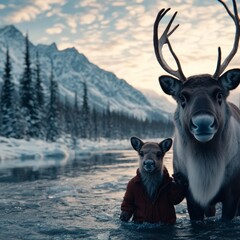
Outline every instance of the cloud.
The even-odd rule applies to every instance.
[[[102,4],[100,3],[96,0],[81,0],[77,6],[76,4],[76,7],[80,7],[80,8],[84,7],[91,8],[101,9],[102,8]]]
[[[0,10],[3,9],[7,8],[6,7],[4,4],[0,4]]]
[[[74,33],[78,32],[77,31],[77,27],[78,25],[77,21],[78,22],[76,18],[77,17],[71,16],[67,16],[66,18],[66,22],[69,27],[71,28],[71,32]]]
[[[92,24],[96,19],[96,15],[91,14],[89,13],[90,14],[86,14],[84,15],[79,17],[80,23],[81,24],[86,25],[84,24],[88,25]]]
[[[41,10],[36,7],[32,6],[27,6],[17,11],[12,13],[11,15],[7,17],[7,21],[11,22],[12,23],[18,23],[26,21],[30,21],[36,18],[37,15],[40,14]]]
[[[112,6],[118,7],[122,7],[127,5],[128,4],[124,1],[116,1],[112,3]]]
[[[13,7],[18,9],[14,11],[7,17],[7,21],[13,23],[17,23],[29,21],[33,20],[40,14],[47,11],[52,9],[53,7],[53,5],[62,5],[67,1],[65,0],[43,0],[45,1],[39,0],[35,0],[30,2],[29,2],[23,6],[19,5],[20,6],[13,5],[15,6]]]
[[[51,35],[54,34],[58,34],[62,33],[62,32],[65,27],[63,24],[55,24],[53,27],[49,28],[46,29],[46,32]]]
[[[117,30],[121,30],[128,29],[131,24],[132,23],[127,20],[123,19],[119,19],[115,24],[115,29]]]
[[[41,0],[34,0],[33,3],[36,7],[40,8],[42,11],[46,11],[51,9],[52,7],[52,5],[64,5],[66,2],[66,0],[43,0],[45,1]]]
[[[72,42],[63,42],[59,44],[58,43],[58,48],[59,50],[63,50],[68,48],[72,48],[73,46]]]
[[[37,42],[41,44],[43,43],[47,43],[49,40],[49,38],[45,36],[40,38],[39,38]]]
[[[132,5],[128,6],[127,5],[126,10],[127,10],[129,15],[134,16],[139,15],[137,16],[141,15],[144,15],[145,9],[145,7],[141,5],[134,5],[130,6]]]

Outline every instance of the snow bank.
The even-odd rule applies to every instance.
[[[70,153],[68,147],[63,144],[59,143],[48,143],[44,141],[31,139],[30,141],[14,139],[15,138],[8,138],[0,137],[0,168],[18,167],[19,166],[23,167],[26,166],[30,166],[39,167],[43,165],[48,165],[54,163],[58,161],[62,163],[68,159]]]
[[[68,157],[69,152],[67,147],[62,144],[58,143],[49,143],[44,141],[31,139],[30,141],[14,139],[15,138],[8,138],[0,137],[0,157],[1,161],[3,160],[20,158],[25,160],[28,159],[34,159],[53,158],[51,157],[58,158],[64,158]]]
[[[68,139],[59,139],[58,142],[53,143],[47,142],[40,140],[36,140],[32,139],[28,141],[24,140],[20,140],[12,138],[8,138],[0,137],[0,168],[14,167],[21,166],[32,166],[40,167],[41,165],[52,164],[64,164],[68,159],[72,155],[78,155],[91,152],[98,152],[109,150],[130,149],[130,144],[129,140],[114,140],[100,139],[97,141],[85,140],[78,140],[77,144],[73,148],[72,140]]]

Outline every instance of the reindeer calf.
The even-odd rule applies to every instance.
[[[155,223],[161,222],[162,223],[173,224],[176,220],[174,205],[180,203],[183,199],[185,195],[186,182],[184,180],[180,175],[176,174],[175,175],[178,181],[174,182],[172,178],[170,177],[166,168],[163,163],[163,158],[166,152],[171,148],[172,142],[170,138],[166,139],[159,143],[149,142],[144,143],[143,141],[136,137],[132,137],[131,140],[132,147],[138,152],[139,158],[139,167],[137,170],[137,175],[129,181],[127,188],[121,207],[122,212],[119,218],[123,221],[128,221],[133,215],[133,221],[140,223],[144,222]]]

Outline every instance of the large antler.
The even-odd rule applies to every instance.
[[[222,64],[221,63],[221,49],[222,48],[218,47],[218,58],[216,70],[214,74],[213,75],[214,78],[218,79],[218,78],[224,71],[236,53],[238,49],[240,33],[240,27],[239,23],[238,12],[236,2],[235,0],[232,0],[233,3],[234,13],[233,15],[227,6],[222,0],[218,0],[224,7],[229,15],[233,20],[235,24],[236,28],[234,44],[232,49],[231,51]]]
[[[158,27],[161,20],[164,16],[170,9],[171,8],[165,9],[160,10],[156,18],[153,31],[154,33],[153,39],[155,54],[158,61],[161,66],[164,70],[172,75],[176,76],[179,80],[183,81],[187,80],[183,73],[180,62],[178,58],[174,52],[168,38],[177,28],[180,24],[177,25],[169,32],[171,26],[176,16],[177,12],[175,12],[163,33],[161,37],[158,40]],[[163,57],[162,49],[165,43],[166,44],[167,44],[170,51],[172,55],[176,62],[178,68],[177,70],[173,70],[166,62]]]

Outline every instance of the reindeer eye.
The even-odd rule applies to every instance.
[[[187,100],[186,96],[182,94],[179,96],[180,103],[183,109],[186,105],[187,101]]]
[[[219,104],[220,106],[223,100],[223,96],[222,92],[218,92],[216,95],[216,99]]]
[[[139,151],[139,154],[142,158],[144,155],[143,151]]]

